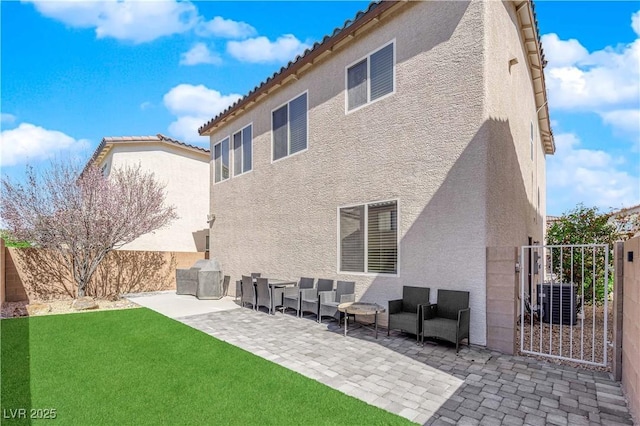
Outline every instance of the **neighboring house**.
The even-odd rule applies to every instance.
[[[173,251],[180,252],[204,252],[206,238],[208,234],[207,216],[209,209],[209,190],[205,183],[209,181],[209,172],[210,152],[206,149],[186,144],[159,134],[155,136],[105,137],[88,163],[95,162],[107,176],[115,168],[126,166],[134,166],[140,164],[143,170],[154,173],[156,180],[166,185],[166,204],[175,206],[179,218],[172,222],[169,226],[141,236],[133,242],[122,247],[123,250]]]
[[[210,136],[212,156],[211,212],[216,217],[211,226],[211,257],[219,260],[224,271],[235,279],[252,271],[279,278],[315,277],[357,281],[356,299],[383,304],[401,295],[403,285],[430,287],[434,302],[439,288],[468,290],[471,298],[471,343],[486,345],[486,247],[517,246],[543,240],[545,209],[545,155],[554,153],[543,72],[544,63],[532,4],[528,1],[504,1],[377,2],[325,38],[199,129],[200,134]]]
[[[640,204],[627,208],[625,208],[612,212],[608,222],[616,227],[616,230],[624,240],[640,235]]]

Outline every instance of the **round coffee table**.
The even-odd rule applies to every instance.
[[[377,340],[378,332],[378,313],[382,313],[385,312],[384,307],[375,303],[355,302],[346,302],[348,303],[343,303],[338,306],[338,310],[345,313],[345,323],[344,334],[346,338],[348,327],[348,319],[349,315],[374,315],[374,323],[375,337]]]

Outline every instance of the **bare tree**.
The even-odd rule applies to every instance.
[[[165,195],[164,186],[156,181],[153,173],[144,172],[139,166],[114,169],[107,179],[96,165],[90,165],[83,169],[78,164],[56,161],[45,172],[37,173],[33,167],[27,167],[26,183],[18,183],[2,176],[0,215],[12,239],[28,241],[39,247],[51,249],[59,254],[76,283],[78,296],[84,296],[86,287],[101,262],[109,252],[131,242],[140,236],[166,226],[177,217],[174,206],[165,206]]]

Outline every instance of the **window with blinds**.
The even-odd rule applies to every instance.
[[[392,42],[379,49],[357,63],[347,68],[347,111],[352,110],[372,102],[394,92],[394,54],[395,42]]]
[[[230,165],[229,158],[229,139],[228,137],[223,140],[217,143],[214,147],[214,179],[215,183],[223,181],[229,178],[230,174],[229,165]]]
[[[281,107],[272,112],[273,161],[283,158],[306,149],[308,137],[307,132],[307,122],[308,100],[307,93],[304,93]]]
[[[339,263],[341,272],[358,272],[392,274],[398,274],[398,241],[397,218],[397,201],[386,201],[357,206],[339,208],[340,240],[340,246]]]
[[[233,174],[236,176],[249,171],[252,169],[252,124],[233,134],[233,157],[234,169]]]

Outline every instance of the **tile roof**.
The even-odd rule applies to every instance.
[[[115,143],[140,142],[164,142],[180,146],[189,149],[198,151],[204,153],[209,154],[210,150],[205,148],[185,143],[158,133],[157,135],[131,136],[109,137],[104,137],[88,162],[87,165],[92,163],[100,157],[100,155],[108,144]]]
[[[219,122],[231,114],[236,110],[255,100],[262,93],[280,85],[283,80],[290,75],[294,75],[306,65],[311,63],[324,52],[329,50],[339,42],[346,38],[364,25],[377,18],[384,12],[399,3],[406,3],[406,1],[389,1],[377,0],[370,3],[366,10],[357,12],[354,18],[346,20],[342,27],[336,27],[330,35],[325,35],[321,42],[317,42],[309,49],[307,49],[300,55],[255,87],[246,95],[227,108],[198,129],[200,135],[214,127]]]

